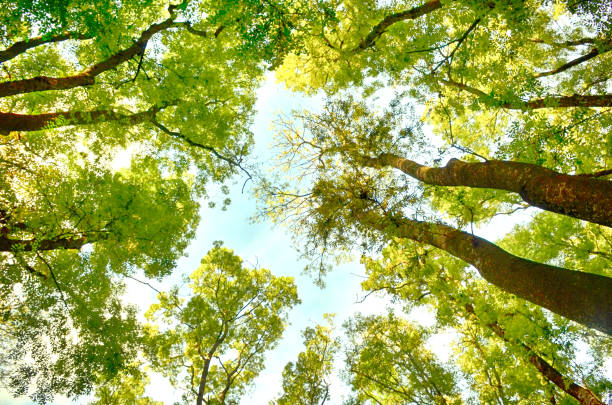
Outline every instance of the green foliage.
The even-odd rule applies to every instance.
[[[289,32],[281,29],[287,9],[274,3],[255,1],[194,1],[178,3],[157,0],[116,2],[104,0],[89,2],[42,0],[18,0],[5,3],[0,11],[0,85],[18,86],[34,77],[68,79],[109,63],[88,85],[39,91],[25,91],[0,99],[0,219],[2,319],[12,325],[3,337],[8,349],[2,353],[4,382],[18,395],[29,393],[35,401],[46,402],[56,393],[79,395],[89,392],[98,374],[109,380],[129,365],[138,352],[140,333],[134,310],[121,304],[122,278],[142,270],[147,277],[159,278],[170,274],[192,238],[199,219],[198,209],[210,182],[223,183],[243,168],[252,144],[251,124],[255,91],[265,67],[289,39]],[[143,34],[164,24],[168,25],[134,50],[135,44]],[[60,115],[29,131],[28,126],[54,114]],[[114,63],[125,54],[129,59]]]
[[[369,278],[363,283],[364,290],[385,290],[408,311],[415,308],[427,308],[435,319],[431,331],[444,331],[453,337],[453,352],[450,359],[453,365],[443,366],[450,372],[460,369],[459,380],[470,386],[470,390],[463,393],[463,401],[481,403],[495,403],[516,400],[520,403],[547,403],[551,395],[560,403],[576,403],[573,399],[554,385],[531,363],[531,354],[537,354],[550,363],[569,381],[584,385],[601,397],[612,383],[603,377],[602,371],[610,349],[609,339],[557,317],[550,317],[538,308],[488,285],[456,259],[437,249],[425,248],[413,242],[398,242],[387,246],[379,259],[364,259]],[[575,363],[576,353],[588,347],[589,359],[583,363]],[[399,355],[389,344],[379,348]],[[420,376],[420,371],[412,367],[409,372]],[[377,367],[383,369],[391,363],[384,362]],[[379,330],[395,330],[396,326],[390,326]],[[502,331],[503,338],[495,332]],[[381,353],[374,358],[381,358]]]
[[[143,372],[139,370],[132,375],[121,373],[109,381],[106,381],[96,388],[95,396],[95,400],[89,403],[89,405],[164,405],[159,401],[155,401],[148,397],[143,395],[145,390],[145,386],[149,384],[149,377]]]
[[[281,336],[287,322],[287,311],[299,302],[295,285],[291,277],[275,277],[266,269],[249,269],[242,266],[242,260],[228,249],[216,245],[202,260],[201,266],[190,275],[192,293],[188,299],[180,298],[178,289],[158,295],[159,302],[152,305],[146,316],[151,322],[157,321],[162,324],[148,324],[147,331],[146,352],[153,369],[167,376],[172,384],[184,391],[184,402],[192,402],[201,393],[200,401],[208,403],[236,402],[263,368],[264,352],[274,347]]]
[[[394,404],[402,403],[462,404],[457,385],[455,372],[444,367],[424,345],[428,332],[399,318],[393,312],[386,315],[365,317],[358,314],[345,325],[349,342],[346,352],[346,373],[358,403]]]
[[[303,404],[313,405],[318,404],[324,404],[330,397],[330,385],[329,378],[333,368],[334,357],[340,346],[340,340],[331,336],[333,329],[333,315],[324,314],[330,326],[317,325],[313,328],[308,326],[303,332],[305,350],[299,353],[297,362],[288,362],[283,371],[283,391],[281,396],[270,404],[284,405]]]

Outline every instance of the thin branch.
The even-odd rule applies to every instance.
[[[529,42],[537,43],[557,47],[572,47],[589,44],[594,44],[596,40],[595,38],[582,38],[577,40],[560,42],[547,42],[541,39],[535,38],[533,39],[528,39]]]
[[[552,70],[536,74],[534,77],[539,78],[549,76],[563,72],[586,61],[587,61],[611,50],[612,48],[612,41],[609,41],[606,45],[601,48],[595,47],[588,53],[582,56],[572,60]]]
[[[190,139],[181,133],[176,131],[172,131],[156,120],[154,119],[150,121],[158,128],[163,132],[173,137],[178,138],[188,143],[189,145],[206,150],[213,154],[216,157],[226,162],[232,166],[237,167],[248,176],[243,185],[242,190],[243,192],[247,181],[252,180],[252,175],[242,166],[240,162],[234,159],[220,154],[214,147],[196,142]]]
[[[445,62],[450,60],[452,64],[452,59],[457,51],[461,45],[472,31],[476,28],[481,19],[477,18],[471,25],[465,33],[455,41],[457,43],[451,53],[442,60],[433,68],[433,73]]]
[[[121,274],[125,277],[133,280],[137,282],[147,286],[156,292],[160,294],[163,292],[154,287],[149,283],[144,281],[142,281],[132,276],[125,274]]]
[[[45,258],[38,252],[37,253],[37,257],[45,264],[48,269],[55,284],[60,294],[61,299],[67,309],[68,309],[68,305],[66,301],[62,290],[53,271],[51,267]]]

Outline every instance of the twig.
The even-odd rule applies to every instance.
[[[163,292],[154,287],[149,283],[144,281],[142,281],[136,278],[126,274],[123,274],[123,276],[133,280],[137,282],[147,286],[156,292],[160,294]]]

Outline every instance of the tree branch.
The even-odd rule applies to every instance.
[[[232,158],[224,156],[217,151],[214,147],[196,142],[190,139],[181,133],[176,131],[172,131],[154,119],[150,121],[158,128],[163,132],[173,137],[178,138],[184,141],[190,145],[198,148],[206,150],[213,154],[217,158],[226,162],[232,166],[238,167],[239,169],[247,175],[247,180],[244,182],[245,186],[247,181],[252,180],[252,175],[242,166],[240,162]],[[242,189],[244,190],[244,184]]]
[[[442,6],[439,0],[431,0],[421,5],[411,9],[389,15],[372,28],[369,34],[361,40],[360,44],[352,50],[355,53],[362,51],[375,45],[376,40],[392,25],[398,22],[410,19],[416,19],[422,16],[430,13],[442,7]]]
[[[596,57],[611,50],[612,48],[612,41],[610,41],[602,47],[597,47],[593,48],[590,52],[582,56],[572,60],[552,70],[544,72],[539,73],[533,76],[536,78],[544,77],[554,75],[565,71],[584,62]]]
[[[177,6],[170,6],[168,9],[171,15],[169,18],[160,23],[153,24],[143,32],[133,45],[112,55],[108,58],[93,65],[80,73],[72,76],[62,77],[56,77],[40,76],[28,79],[4,82],[0,83],[0,98],[8,96],[33,92],[53,90],[64,90],[83,86],[87,86],[95,84],[95,78],[102,73],[116,67],[142,52],[148,42],[152,36],[173,26],[174,20],[176,16],[174,12]]]
[[[534,99],[527,101],[501,101],[486,93],[479,89],[452,80],[442,79],[436,79],[441,83],[470,93],[478,97],[490,105],[508,109],[533,110],[533,109],[550,108],[585,107],[612,107],[612,94],[594,95],[583,95],[575,94],[571,96],[549,96],[539,99]]]
[[[68,32],[63,34],[59,34],[54,36],[40,36],[16,42],[6,49],[0,52],[0,64],[16,57],[30,49],[40,46],[40,45],[54,43],[72,39],[83,40],[92,39],[93,35],[82,34],[75,32]]]
[[[164,103],[162,106],[154,106],[145,111],[132,114],[122,114],[109,109],[104,110],[82,111],[70,111],[29,115],[25,114],[7,113],[0,112],[0,134],[7,135],[13,131],[28,132],[73,125],[88,125],[103,122],[116,121],[127,124],[134,125],[154,118],[155,114],[167,107],[177,103],[174,101]]]

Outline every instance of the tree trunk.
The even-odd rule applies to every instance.
[[[553,383],[563,391],[575,398],[582,404],[587,405],[604,405],[602,401],[598,398],[588,389],[577,384],[571,379],[564,376],[556,369],[524,343],[519,342],[520,346],[527,355],[530,363],[549,381]],[[505,331],[501,328],[497,322],[487,323],[487,325],[493,332],[505,341],[509,342],[505,335]],[[477,317],[472,304],[469,303],[464,306],[467,312]]]
[[[58,78],[54,77],[40,76],[28,79],[19,80],[4,82],[0,83],[0,97],[5,97],[13,95],[40,91],[55,90],[63,90],[83,86],[93,85],[95,82],[95,77],[104,72],[114,68],[144,51],[148,40],[155,34],[173,26],[175,16],[173,13],[171,17],[160,23],[154,24],[142,33],[139,39],[131,46],[110,56],[109,58],[94,65],[82,72],[72,76],[62,77]]]
[[[372,211],[366,212],[354,212],[355,217],[364,225],[384,233],[391,232],[389,236],[409,239],[436,247],[474,266],[485,280],[505,291],[574,321],[612,336],[612,278],[590,273],[575,271],[536,262],[515,256],[484,239],[445,225],[406,219],[400,215],[385,216]]]
[[[196,405],[203,405],[203,400],[211,360],[216,351],[221,344],[225,338],[227,333],[227,326],[228,325],[224,324],[220,333],[217,339],[209,351],[208,351],[204,360],[203,368],[199,384],[197,397],[196,401]]]
[[[612,227],[612,182],[586,176],[562,174],[534,164],[509,161],[465,162],[452,158],[445,167],[437,168],[424,166],[410,160],[391,154],[382,154],[375,158],[364,158],[365,165],[376,167],[390,166],[399,169],[410,176],[427,184],[442,186],[459,186],[498,189],[517,193],[530,205],[549,211]]]
[[[81,125],[92,124],[111,121],[120,121],[129,124],[137,124],[153,117],[160,108],[153,108],[146,111],[128,115],[115,112],[111,110],[102,110],[48,113],[30,115],[11,113],[4,113],[0,112],[0,134],[7,134],[13,131],[19,131],[26,132],[72,125]]]

